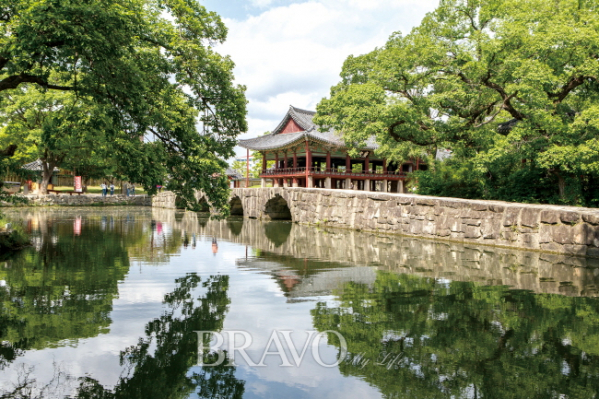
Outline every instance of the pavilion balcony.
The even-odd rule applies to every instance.
[[[358,179],[379,180],[404,180],[407,176],[405,172],[397,171],[378,172],[374,171],[347,172],[343,169],[324,169],[316,167],[308,168],[308,175],[318,177],[349,178]],[[271,178],[300,177],[306,175],[306,167],[299,167],[297,168],[283,168],[269,169],[262,172],[260,177],[265,178]]]

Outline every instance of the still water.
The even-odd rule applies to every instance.
[[[499,398],[597,398],[599,388],[599,264],[587,259],[344,231],[312,228],[284,222],[263,223],[253,220],[210,221],[196,214],[146,208],[18,209],[6,214],[33,235],[33,246],[15,255],[0,255],[0,398]],[[240,347],[249,338],[252,343],[234,357],[235,365],[201,366],[198,362],[215,362],[217,353],[199,355],[198,344],[208,345],[208,336],[201,342],[197,331],[236,332],[234,344]],[[231,350],[229,341],[219,348]]]

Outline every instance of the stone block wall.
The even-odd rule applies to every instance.
[[[155,195],[152,197],[151,206],[153,207],[171,209],[176,209],[176,194],[172,192],[168,191],[164,191]]]
[[[384,232],[442,240],[527,249],[599,258],[599,209],[524,204],[495,201],[470,200],[402,194],[339,190],[292,188],[255,188],[251,189],[233,189],[232,196],[241,198],[245,217],[260,219],[274,218],[268,212],[267,203],[275,197],[280,204],[279,198],[286,200],[293,222],[315,224],[368,231]]]
[[[85,194],[79,195],[53,194],[47,195],[28,195],[23,196],[29,200],[27,206],[52,206],[56,205],[65,206],[81,206],[110,205],[127,205],[148,206],[152,206],[152,198],[145,195],[138,195],[128,197],[124,195],[117,195],[102,197],[101,195]],[[14,206],[14,204],[5,203],[8,206]]]

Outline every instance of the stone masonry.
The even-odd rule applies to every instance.
[[[357,191],[296,188],[249,188],[251,189],[232,189],[232,199],[238,197],[242,202],[244,218],[276,219],[278,214],[269,214],[269,203],[275,200],[279,208],[282,200],[287,203],[293,222],[381,232],[503,247],[519,248],[599,258],[599,209],[511,203],[496,201],[471,200],[413,195]]]
[[[115,195],[103,197],[100,195],[69,195],[63,194],[59,195],[53,194],[47,195],[28,195],[24,196],[29,201],[23,206],[52,206],[56,205],[65,206],[115,205],[127,205],[148,206],[152,206],[152,198],[145,195],[138,195],[128,197],[124,195]],[[14,204],[6,203],[5,206],[14,206]]]

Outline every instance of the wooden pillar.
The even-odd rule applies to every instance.
[[[309,177],[310,171],[312,164],[312,155],[309,146],[309,141],[307,140],[305,141],[306,157],[306,188],[310,187]]]
[[[370,165],[369,158],[369,154],[365,159],[365,173],[368,173],[369,171]]]
[[[351,171],[351,159],[349,155],[350,154],[346,154],[346,173],[350,173]]]
[[[293,167],[296,168],[298,167],[297,156],[297,150],[294,150],[293,161]]]
[[[416,170],[419,170],[419,161],[420,161],[418,157],[416,160]]]
[[[249,169],[250,171],[249,164],[249,149],[247,149],[246,166],[246,188],[249,188]]]
[[[267,166],[266,153],[263,153],[262,156],[262,173],[265,173]]]
[[[288,167],[288,155],[286,151],[284,154],[285,158],[284,159],[284,168],[287,169]]]
[[[385,158],[383,161],[383,174],[387,174],[387,161]]]
[[[326,157],[326,169],[327,173],[330,173],[331,171],[331,156],[330,151],[328,151]]]

